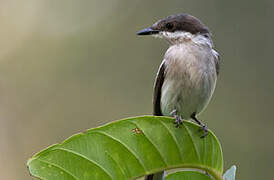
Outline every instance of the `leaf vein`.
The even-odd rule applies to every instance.
[[[74,174],[70,172],[61,166],[57,164],[44,160],[40,159],[35,159],[37,160],[47,164],[55,167],[63,171],[69,175],[70,176],[74,178],[72,179],[79,180],[75,175],[72,175]]]
[[[117,142],[126,148],[136,159],[142,167],[145,172],[146,170],[144,163],[138,158],[138,157],[133,150],[124,143],[118,139],[109,134],[105,132],[101,131],[100,132],[99,130],[95,132],[106,136]]]
[[[193,147],[195,151],[199,161],[201,162],[200,153],[199,155],[198,148],[197,149],[196,144],[194,142],[193,137],[190,131],[187,126],[183,125],[184,128],[186,129],[187,133],[188,134],[193,145]]]
[[[113,161],[117,166],[123,175],[125,179],[126,176],[126,173],[124,171],[115,159],[112,157],[110,153],[106,152],[106,153]]]
[[[148,138],[149,137],[145,134],[144,130],[143,133],[144,135],[147,139],[158,152],[161,158],[165,165],[166,167],[167,165],[167,163],[164,157],[153,142],[152,141],[152,140]],[[129,121],[129,122],[134,124],[137,128],[142,130],[137,124],[137,123]]]
[[[84,155],[72,150],[60,147],[56,147],[58,148],[54,148],[60,150],[73,154],[82,158],[95,165],[102,169],[109,177],[110,179],[114,179],[113,178],[111,175],[111,173],[110,173],[101,165],[97,162],[93,160],[90,159]]]
[[[179,151],[181,155],[180,158],[182,160],[183,155],[179,147],[180,147],[178,142],[176,138],[172,132],[171,132],[169,128],[165,123],[160,120],[159,122],[166,128],[168,132],[171,136],[175,142],[176,146],[178,150],[178,153]]]

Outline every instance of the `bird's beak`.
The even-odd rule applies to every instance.
[[[137,35],[149,35],[158,34],[159,32],[159,30],[154,30],[150,27],[148,28],[146,28],[138,32],[137,31]]]

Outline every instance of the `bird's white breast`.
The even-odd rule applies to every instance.
[[[178,114],[182,116],[185,119],[189,119],[192,113],[198,114],[207,106],[215,88],[217,77],[215,63],[214,58],[214,51],[210,46],[193,42],[194,41],[189,40],[189,42],[181,43],[172,45],[167,51],[164,59],[166,67],[165,74],[165,79],[162,87],[161,102],[161,108],[163,115],[169,116],[172,111],[176,109]]]

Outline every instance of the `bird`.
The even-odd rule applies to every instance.
[[[153,115],[158,116],[169,116],[174,117],[174,125],[179,128],[183,123],[183,121],[191,119],[198,124],[203,132],[201,138],[205,138],[208,134],[208,127],[196,117],[207,107],[211,99],[215,89],[220,67],[220,58],[218,52],[214,48],[212,40],[212,35],[207,27],[197,18],[191,15],[184,13],[172,15],[158,21],[151,26],[136,33],[140,36],[149,35],[154,37],[164,39],[168,42],[169,46],[165,54],[156,76],[154,85],[153,102]],[[157,180],[164,176],[164,172],[159,172],[159,173],[148,175],[145,180]]]

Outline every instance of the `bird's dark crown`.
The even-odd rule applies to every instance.
[[[209,29],[197,18],[193,16],[186,14],[176,14],[178,15],[167,16],[169,17],[160,20],[151,26],[151,29],[157,31],[165,31],[169,32],[182,31],[188,32],[194,34],[199,34],[197,33],[204,34],[209,34]]]

